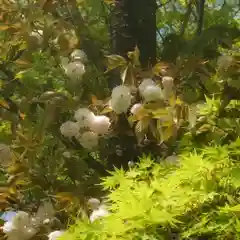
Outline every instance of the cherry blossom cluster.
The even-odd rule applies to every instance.
[[[68,121],[62,124],[60,128],[61,133],[66,137],[70,138],[74,137],[79,140],[80,144],[85,148],[91,150],[98,146],[100,136],[108,133],[110,125],[110,119],[104,115],[95,116],[93,112],[86,108],[80,108],[76,110],[74,115],[75,121]],[[144,101],[144,102],[148,102],[157,101],[161,99],[167,99],[171,95],[173,88],[173,78],[169,77],[163,77],[162,81],[163,89],[159,86],[151,79],[143,79],[142,83],[139,85],[138,90]],[[127,113],[128,110],[132,104],[133,97],[131,93],[131,88],[125,85],[121,85],[116,87],[112,91],[111,98],[109,104],[113,111],[117,114]],[[82,77],[83,73],[80,69],[75,71],[72,70],[72,66],[79,66],[76,64],[82,64],[87,58],[84,52],[80,50],[75,50],[71,55],[73,62],[65,64],[66,73],[71,79],[73,76],[76,80],[77,77]],[[136,114],[142,108],[142,104],[139,103],[132,106],[131,111],[132,114]]]
[[[9,217],[5,216],[6,220],[7,220],[4,224],[2,228],[2,230],[5,234],[7,238],[7,240],[19,240],[17,239],[27,240],[32,239],[39,231],[40,227],[49,223],[53,220],[55,212],[54,208],[50,202],[46,201],[39,207],[37,212],[33,216],[28,213],[23,211],[18,211],[13,215],[11,211],[11,217]],[[56,231],[52,232],[48,235],[49,240],[57,240],[57,238],[61,236],[64,232],[59,230],[60,231]]]
[[[99,137],[107,133],[109,129],[110,125],[110,119],[107,117],[103,115],[96,115],[88,109],[86,108],[78,108],[80,109],[76,110],[74,115],[75,121],[68,121],[62,124],[60,128],[61,133],[66,137],[70,138],[75,137],[83,147],[90,150],[98,146],[99,141]]]
[[[83,76],[84,75],[86,71],[85,69],[85,65],[84,65],[87,61],[87,56],[84,51],[79,49],[75,49],[72,53],[70,57],[70,59],[66,58],[62,58],[62,66],[64,70],[66,75],[68,76],[70,80],[82,80]]]

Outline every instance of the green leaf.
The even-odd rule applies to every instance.
[[[106,71],[110,71],[119,67],[122,67],[127,65],[127,61],[122,57],[118,55],[110,55],[108,56],[107,57],[108,62],[107,64],[108,70]]]

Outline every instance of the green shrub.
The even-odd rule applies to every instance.
[[[149,157],[143,157],[138,165],[130,169],[129,171],[117,170],[111,176],[104,179],[103,184],[104,189],[109,191],[107,198],[109,205],[110,215],[93,223],[89,223],[86,221],[79,221],[76,226],[71,227],[65,239],[130,239],[170,239],[177,234],[177,237],[181,239],[191,239],[201,237],[205,237],[208,239],[238,239],[240,235],[240,225],[238,217],[240,209],[239,198],[240,174],[239,152],[240,148],[240,139],[238,139],[229,145],[220,146],[206,147],[201,150],[193,150],[191,153],[183,151],[176,164],[164,161],[159,164],[155,162]]]

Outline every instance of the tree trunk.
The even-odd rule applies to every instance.
[[[150,68],[155,64],[156,60],[156,0],[131,0],[130,13],[130,22],[135,39],[136,43],[134,44],[139,47],[140,53],[140,60],[142,68],[146,69]]]
[[[154,65],[156,61],[156,0],[116,0],[114,9],[111,16],[111,28],[112,52],[127,58],[127,54],[129,51],[133,51],[136,46],[138,46],[140,53],[140,60],[142,68],[147,69]],[[120,84],[120,78],[115,76],[114,77],[115,86],[116,85]]]
[[[140,61],[142,70],[148,69],[155,64],[156,60],[156,0],[116,0],[114,8],[111,15],[111,29],[112,53],[120,55],[126,58],[129,51],[133,51],[136,46],[140,49]],[[137,144],[136,138],[133,136],[127,136],[123,134],[118,137],[120,138],[113,138],[110,140],[111,144],[109,147],[108,153],[106,157],[108,160],[108,169],[114,168],[112,166],[127,168],[129,161],[136,161],[140,153]],[[112,88],[122,83],[121,82],[119,71],[115,70],[110,73],[109,87]],[[118,118],[122,121],[120,124],[122,128],[126,122],[126,128],[131,128],[123,115]],[[119,149],[121,149],[121,154],[119,154]]]

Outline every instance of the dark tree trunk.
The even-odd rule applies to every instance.
[[[120,55],[126,58],[129,51],[133,51],[136,46],[140,49],[140,61],[142,69],[148,69],[155,64],[156,60],[156,0],[116,0],[114,8],[111,15],[111,29],[112,53]],[[137,144],[136,138],[133,136],[127,136],[123,134],[118,137],[120,138],[114,138],[110,140],[111,144],[107,155],[108,163],[108,169],[110,169],[114,166],[128,168],[128,161],[136,161],[140,153]],[[116,70],[110,73],[109,87],[112,88],[120,84],[121,84],[120,73]],[[125,116],[120,116],[121,122],[119,123],[123,129],[124,121],[126,124],[126,128],[131,128],[128,125],[128,121],[126,121]],[[120,148],[122,150],[121,154],[117,154]]]
[[[133,51],[136,46],[138,46],[140,53],[140,57],[141,67],[145,69],[150,67],[154,65],[156,61],[156,0],[116,0],[114,9],[112,13],[111,20],[112,25],[111,28],[112,52],[121,56],[126,57],[129,51]],[[115,76],[114,79],[115,84],[113,85],[118,85],[120,83],[120,79]]]
[[[131,10],[130,15],[130,22],[132,23],[132,27],[133,33],[135,37],[136,44],[139,48],[140,52],[140,61],[143,68],[149,68],[155,64],[156,60],[156,0],[131,0],[132,3],[130,9]]]

